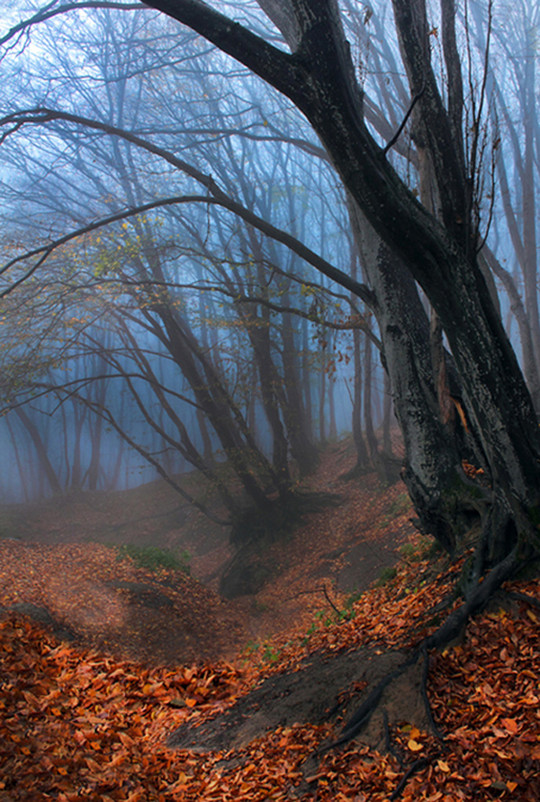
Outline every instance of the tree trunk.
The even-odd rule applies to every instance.
[[[371,462],[377,466],[379,462],[379,451],[378,444],[373,425],[373,402],[372,397],[373,375],[372,346],[371,340],[365,336],[365,346],[364,373],[365,377],[364,384],[364,423],[368,450]]]
[[[188,0],[151,0],[149,4],[189,25],[289,97],[310,121],[342,178],[343,183],[388,249],[397,255],[423,289],[441,321],[462,382],[467,406],[489,463],[496,494],[502,492],[517,524],[521,539],[539,548],[537,524],[540,520],[540,440],[534,408],[514,354],[495,310],[476,258],[477,232],[471,224],[470,180],[465,173],[465,161],[454,112],[446,113],[430,60],[431,49],[424,0],[393,0],[395,19],[413,98],[418,104],[436,177],[442,224],[424,209],[390,164],[385,151],[375,142],[364,123],[364,95],[358,84],[336,1],[295,0],[290,9],[295,19],[293,54],[277,48],[208,6]],[[449,90],[455,103],[459,73],[454,69]],[[447,23],[453,7],[447,2],[442,8]],[[503,559],[508,543],[500,551]],[[449,479],[455,474],[449,465]]]
[[[48,455],[47,450],[37,426],[27,414],[21,406],[15,408],[15,412],[29,435],[35,450],[40,468],[40,472],[41,476],[46,478],[50,490],[55,494],[62,494],[62,489],[57,474],[53,467]]]
[[[267,308],[263,307],[261,317],[257,316],[254,311],[246,311],[246,307],[250,308],[254,305],[242,303],[240,313],[246,325],[246,330],[252,346],[260,382],[263,407],[271,430],[273,443],[272,464],[277,477],[280,492],[287,492],[290,488],[290,477],[288,465],[288,444],[280,415],[277,393],[281,381],[272,359],[270,333],[270,316]]]
[[[362,429],[362,404],[363,374],[361,354],[361,333],[358,329],[354,329],[353,334],[354,387],[352,416],[352,433],[356,449],[357,459],[355,470],[361,472],[367,469],[369,465],[369,457],[367,448]]]
[[[351,224],[359,250],[365,274],[377,298],[375,312],[383,345],[383,363],[390,381],[395,413],[403,435],[405,454],[403,477],[418,515],[421,530],[432,533],[446,550],[452,553],[456,548],[458,533],[464,522],[456,514],[448,497],[448,489],[456,486],[461,459],[456,442],[440,418],[436,387],[433,378],[429,322],[414,281],[406,269],[381,240],[352,200],[348,204]]]
[[[301,476],[307,476],[315,470],[318,460],[317,449],[313,441],[309,424],[306,416],[302,398],[300,372],[297,355],[300,349],[296,344],[291,314],[285,313],[283,317],[282,331],[283,353],[284,397],[282,403],[282,412],[286,424],[293,457],[296,461]],[[282,294],[282,302],[285,306],[290,304],[288,292]]]

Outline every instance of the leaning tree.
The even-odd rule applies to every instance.
[[[469,487],[456,463],[445,465],[444,483],[437,488],[453,509],[470,505],[473,494],[483,523],[467,602],[422,647],[438,646],[453,637],[466,620],[506,578],[538,554],[540,515],[540,449],[538,423],[532,401],[479,262],[481,242],[477,191],[481,145],[479,133],[483,96],[473,113],[471,142],[465,132],[464,83],[456,33],[456,10],[454,0],[440,0],[441,38],[447,85],[443,91],[438,81],[431,45],[426,0],[391,0],[403,64],[409,81],[415,141],[430,183],[430,201],[415,195],[392,166],[388,156],[396,137],[382,147],[371,133],[365,118],[366,98],[356,75],[337,0],[257,0],[282,34],[288,48],[278,47],[199,0],[146,0],[148,4],[193,29],[286,95],[306,117],[324,146],[354,204],[378,237],[377,254],[370,267],[375,271],[383,269],[395,255],[426,294],[442,326],[460,382],[466,414],[466,427],[473,430],[491,479],[489,488]],[[373,702],[371,698],[346,729],[341,740],[353,737]],[[431,462],[437,459],[439,442],[433,437]],[[388,250],[390,258],[381,258],[380,249]],[[462,526],[465,519],[456,517],[456,526]],[[423,495],[417,493],[414,501],[422,503]],[[491,25],[491,4],[487,22]]]
[[[482,94],[470,124],[472,139],[465,134],[464,82],[456,34],[456,12],[454,0],[440,0],[442,55],[446,80],[444,92],[436,76],[443,70],[434,60],[426,0],[393,0],[394,19],[403,63],[409,80],[411,101],[406,117],[412,116],[416,148],[430,182],[430,203],[413,192],[391,164],[390,153],[397,144],[403,127],[382,147],[366,122],[373,105],[358,81],[344,29],[345,16],[336,0],[260,0],[258,4],[280,31],[286,47],[279,47],[200,0],[152,0],[146,3],[193,29],[281,92],[303,113],[322,142],[365,229],[376,233],[370,263],[372,282],[384,281],[389,261],[383,251],[392,254],[424,291],[442,325],[460,385],[460,405],[466,428],[473,433],[478,456],[489,471],[490,489],[470,488],[459,466],[459,452],[443,446],[440,427],[434,427],[433,437],[422,437],[421,449],[413,432],[409,451],[420,450],[421,456],[409,474],[412,494],[419,513],[437,531],[437,517],[446,517],[443,540],[448,548],[459,537],[464,518],[446,511],[476,508],[485,524],[480,568],[506,560],[504,572],[511,571],[539,548],[537,524],[540,519],[539,449],[537,420],[527,387],[488,288],[478,255],[481,247],[477,198],[480,146],[479,130],[482,113]],[[92,2],[65,6],[53,4],[11,30],[5,40],[31,25],[71,9],[105,6],[128,9],[134,4]],[[1,121],[14,132],[26,122],[46,123],[49,119],[68,119],[70,115],[40,110],[35,114],[10,114]],[[205,182],[211,202],[227,203],[211,179]],[[118,135],[118,129],[71,116],[74,121]],[[249,222],[249,212],[233,204],[227,206]],[[347,276],[334,276],[352,289],[359,286]],[[440,473],[437,483],[432,483],[428,471]],[[435,498],[422,490],[433,485]],[[403,328],[403,320],[385,324]],[[405,404],[401,412],[403,421],[408,414]]]
[[[408,383],[416,379],[412,369],[398,388],[402,424],[417,416],[409,430],[407,478],[418,513],[450,550],[475,511],[481,522],[475,561],[465,603],[423,646],[432,647],[448,641],[499,585],[532,558],[538,558],[540,514],[540,448],[538,423],[531,397],[490,292],[479,254],[483,245],[479,222],[479,178],[483,148],[480,133],[486,82],[481,80],[479,100],[467,121],[463,69],[460,61],[455,0],[439,0],[441,59],[435,57],[426,0],[391,0],[402,62],[408,78],[410,98],[405,121],[383,145],[368,121],[374,107],[359,81],[345,32],[348,4],[332,0],[257,0],[281,35],[279,46],[234,18],[237,7],[231,2],[229,17],[201,0],[147,0],[145,4],[186,25],[242,64],[288,98],[307,119],[339,175],[350,202],[351,213],[371,283],[388,296],[379,318],[383,345],[406,335],[408,298],[417,303],[415,283],[423,289],[445,334],[449,355],[441,347],[438,359],[454,372],[459,394],[446,393],[460,410],[460,419],[489,480],[483,485],[471,483],[461,469],[462,448],[456,447],[443,415],[436,425],[428,404],[407,402]],[[423,189],[418,196],[392,164],[392,152],[410,118]],[[14,131],[27,122],[42,123],[59,118],[59,113],[41,109],[34,114],[11,114],[2,121]],[[259,226],[249,211],[229,202],[210,179],[205,185],[211,202],[219,202]],[[400,352],[422,367],[428,357],[419,353],[421,336]],[[33,23],[70,8],[52,5],[28,22]],[[134,5],[95,2],[77,4],[73,7],[107,6],[128,8]],[[334,275],[351,290],[360,287],[350,276]],[[99,125],[100,131],[127,136],[110,126]],[[420,308],[413,322],[422,321],[417,333],[426,329]],[[97,129],[95,122],[70,117],[74,121]],[[389,370],[399,362],[396,358],[387,360]],[[488,52],[481,68],[487,76]],[[491,4],[486,25],[491,26]]]
[[[540,475],[538,425],[530,395],[490,294],[477,256],[480,247],[475,189],[478,157],[474,147],[467,150],[463,133],[464,103],[463,79],[456,37],[456,17],[454,0],[442,0],[440,7],[443,50],[447,76],[447,91],[444,97],[434,68],[425,0],[393,0],[394,17],[403,61],[409,81],[416,136],[430,170],[437,208],[431,212],[414,194],[392,166],[388,156],[392,141],[382,148],[371,133],[364,116],[366,99],[357,79],[337,0],[278,0],[258,3],[283,34],[288,48],[283,50],[199,0],[151,0],[148,4],[188,26],[228,53],[293,101],[315,130],[353,200],[385,246],[399,257],[426,294],[442,325],[461,383],[469,425],[477,435],[490,474],[491,486],[483,495],[484,553],[491,565],[505,563],[500,575],[508,573],[538,549],[538,524],[540,513]],[[454,504],[465,503],[470,491],[456,464],[447,474],[447,492]]]

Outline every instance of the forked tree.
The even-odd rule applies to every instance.
[[[441,49],[446,81],[443,90],[431,46],[431,31],[426,0],[392,0],[396,30],[410,94],[407,118],[412,118],[415,142],[424,177],[428,175],[430,203],[415,194],[392,165],[390,153],[398,144],[402,127],[382,146],[366,122],[371,106],[357,77],[338,0],[258,0],[258,4],[281,33],[285,46],[278,46],[200,0],[148,0],[146,4],[191,28],[286,96],[304,115],[319,138],[350,199],[351,215],[363,248],[367,274],[376,292],[386,295],[380,316],[382,346],[404,342],[408,322],[405,311],[418,303],[414,282],[422,288],[444,332],[460,397],[447,393],[450,403],[459,405],[460,419],[489,480],[483,485],[469,481],[462,469],[463,448],[447,422],[432,375],[428,391],[440,406],[433,412],[432,398],[421,396],[419,374],[429,362],[422,337],[408,338],[406,347],[386,360],[390,373],[401,358],[407,367],[393,393],[399,393],[398,413],[408,437],[406,478],[419,516],[448,550],[452,551],[475,516],[480,523],[476,553],[465,602],[418,650],[447,643],[502,582],[538,556],[540,545],[540,447],[538,423],[531,397],[487,284],[479,256],[482,244],[479,222],[478,179],[482,147],[478,132],[482,114],[484,81],[472,122],[473,138],[466,136],[464,79],[456,35],[455,0],[440,0]],[[418,334],[426,328],[420,307],[412,319]],[[342,737],[352,737],[363,717],[358,716]],[[14,114],[6,121],[16,126],[26,121]],[[350,277],[341,277],[345,286],[355,291]]]

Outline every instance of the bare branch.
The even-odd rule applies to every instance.
[[[55,8],[57,0],[54,0],[33,16],[20,22],[11,28],[4,36],[0,38],[0,46],[4,45],[11,39],[27,30],[31,27],[37,24],[48,20],[56,16],[75,10],[90,8],[108,8],[126,10],[135,10],[141,8],[141,3],[119,3],[108,0],[89,0],[88,2],[72,3],[67,3]]]
[[[144,0],[145,4],[162,12],[191,28],[226,53],[245,65],[256,74],[290,97],[301,92],[304,73],[303,67],[295,57],[271,45],[261,37],[256,35],[243,26],[211,8],[201,0]]]
[[[44,124],[57,120],[61,120],[85,126],[123,139],[162,158],[204,186],[213,197],[189,196],[181,196],[162,200],[140,206],[95,222],[57,240],[55,246],[63,244],[69,240],[107,224],[159,207],[189,202],[200,202],[217,205],[227,209],[261,232],[286,246],[326,276],[355,294],[371,307],[375,301],[373,293],[367,286],[356,281],[347,274],[329,263],[290,234],[274,226],[226,194],[217,184],[214,179],[166,150],[128,131],[98,121],[56,110],[39,107],[34,109],[21,111],[0,119],[0,126],[16,123],[35,124]],[[24,255],[28,258],[43,253],[52,246],[48,245]],[[16,263],[21,261],[22,257],[18,257],[0,270],[0,275]]]
[[[425,90],[425,84],[413,98],[403,119],[396,132],[384,148],[383,153],[386,155],[391,148],[392,148],[399,138],[416,104],[423,94]]]

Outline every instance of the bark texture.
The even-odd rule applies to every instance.
[[[395,19],[413,96],[420,95],[418,106],[440,201],[442,222],[437,221],[417,200],[391,166],[385,153],[371,137],[363,118],[364,94],[358,86],[336,3],[331,0],[294,0],[290,3],[299,31],[299,43],[292,55],[280,50],[196,0],[154,0],[150,4],[190,26],[287,95],[308,118],[324,145],[345,186],[383,242],[399,257],[425,292],[443,325],[463,387],[464,397],[492,474],[494,489],[510,509],[523,539],[538,548],[536,522],[540,520],[540,445],[536,415],[515,356],[496,311],[476,257],[476,232],[472,223],[469,178],[464,172],[462,146],[456,132],[456,111],[446,111],[431,66],[424,0],[393,0]],[[450,8],[445,22],[453,22]],[[455,102],[459,89],[452,89]]]

